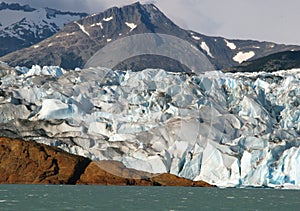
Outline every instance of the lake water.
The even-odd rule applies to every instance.
[[[62,186],[40,185],[0,185],[0,210],[169,210],[230,210],[298,210],[300,207],[300,191],[288,190],[264,189],[230,189],[208,188],[170,187],[130,187],[108,186]]]

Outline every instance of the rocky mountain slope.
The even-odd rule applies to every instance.
[[[168,174],[156,175],[127,168],[122,164],[118,162],[108,161],[95,162],[83,157],[70,154],[56,148],[30,141],[24,141],[5,138],[0,138],[0,184],[76,184],[111,185],[132,185],[155,186],[185,186],[212,187],[208,183],[202,182],[194,182],[190,180],[178,177]]]
[[[66,12],[48,8],[43,8],[37,9],[33,8],[28,5],[21,5],[16,3],[12,4],[8,4],[3,2],[0,5],[0,57],[14,51],[31,46],[51,36],[60,30],[66,24],[82,18],[88,15],[84,13]]]
[[[245,62],[235,67],[228,68],[223,70],[225,72],[255,72],[259,71],[272,72],[282,70],[286,70],[294,68],[300,68],[300,51],[283,51],[285,52],[281,52],[273,54],[257,59],[250,61]]]
[[[200,52],[211,62],[214,68],[219,69],[235,66],[245,61],[262,57],[276,52],[294,50],[300,50],[300,46],[294,46],[280,45],[268,42],[262,42],[247,40],[231,40],[220,37],[210,37],[196,32],[184,30],[180,28],[164,15],[157,7],[152,4],[144,4],[136,3],[120,8],[115,7],[98,14],[93,14],[82,19],[66,25],[63,29],[53,36],[39,43],[28,48],[7,55],[0,58],[1,61],[5,61],[12,66],[25,66],[30,67],[35,64],[44,65],[58,65],[66,69],[82,68],[96,52],[116,41],[129,36],[148,33],[165,34],[174,36],[191,44],[191,48],[197,49]],[[129,69],[140,70],[146,67],[170,69],[183,69],[180,65],[166,57],[157,58],[144,52],[140,52],[142,55],[138,58],[129,58],[124,61],[119,61],[123,65],[117,66],[121,69]],[[110,52],[109,57],[114,58],[116,52]],[[175,50],[170,47],[169,51],[176,55]],[[165,68],[165,64],[175,64]],[[133,64],[138,61],[142,66]]]

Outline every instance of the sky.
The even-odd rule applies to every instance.
[[[286,44],[295,44],[300,45],[300,28],[298,23],[300,19],[300,15],[299,11],[300,5],[300,0],[225,0],[140,0],[141,3],[153,3],[174,22],[182,28],[193,30],[206,35],[224,37],[230,39],[253,39],[263,41],[269,41]],[[122,6],[136,2],[138,0],[2,0],[8,3],[11,2],[17,2],[23,4],[28,4],[35,8],[48,7],[57,9],[93,13],[98,13],[113,6]]]

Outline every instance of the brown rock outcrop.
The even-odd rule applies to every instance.
[[[24,141],[5,138],[0,138],[0,183],[6,183],[10,184],[14,183],[29,184],[75,184],[85,169],[91,162],[89,159],[82,157],[73,155],[56,148],[30,141]]]
[[[169,174],[154,174],[127,168],[122,163],[115,161],[103,161],[95,162],[83,157],[70,154],[60,149],[31,141],[24,141],[5,138],[0,138],[0,184],[78,184],[101,185],[130,185],[153,186],[187,186],[212,187],[209,184],[201,181],[196,182]]]
[[[127,168],[122,163],[115,161],[101,161],[97,162],[93,162],[88,166],[78,182],[78,184],[94,184],[117,185],[129,185],[152,186],[184,186],[207,187],[211,187],[211,185],[205,182],[201,181],[193,181],[170,174],[165,173],[163,174],[152,174],[150,173]]]

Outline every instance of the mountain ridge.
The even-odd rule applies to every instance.
[[[56,34],[42,41],[37,45],[8,54],[0,58],[0,59],[12,66],[25,66],[30,67],[35,64],[46,65],[57,65],[67,69],[82,68],[89,59],[100,49],[114,41],[131,35],[147,33],[168,34],[184,40],[190,43],[206,56],[216,69],[222,69],[236,66],[245,61],[255,59],[275,53],[283,51],[294,50],[300,50],[300,46],[278,44],[267,42],[262,42],[251,40],[233,40],[220,37],[212,37],[188,30],[181,29],[167,17],[153,4],[142,4],[138,2],[122,7],[112,7],[100,13],[87,16],[77,21],[69,23]],[[131,60],[125,62],[124,67],[131,68]],[[155,59],[144,66],[150,66],[156,63],[158,59]],[[167,59],[159,63],[165,63],[169,62]],[[179,68],[175,64],[174,69]],[[156,67],[157,68],[164,68],[164,66]],[[35,57],[30,56],[35,54]]]
[[[21,5],[17,3],[12,3],[8,4],[10,3],[1,2],[0,5],[0,11],[3,10],[7,9],[14,10],[21,10],[27,12],[31,12],[37,9],[31,7],[29,7],[31,6],[27,4],[25,5]]]

